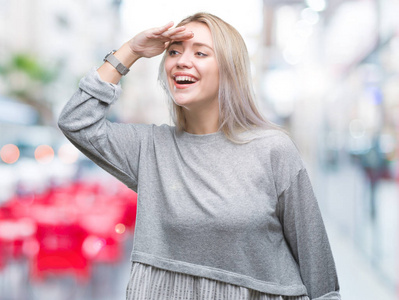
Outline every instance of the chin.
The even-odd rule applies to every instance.
[[[192,101],[190,99],[186,99],[178,96],[176,98],[176,96],[172,94],[172,98],[175,104],[179,106],[185,107],[191,103]]]
[[[186,109],[189,109],[189,103],[184,101],[176,101],[176,99],[173,99],[174,103],[178,106],[182,107]]]

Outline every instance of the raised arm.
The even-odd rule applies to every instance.
[[[139,159],[141,149],[147,145],[144,141],[149,139],[153,128],[148,125],[126,124],[112,123],[105,118],[110,105],[118,99],[121,92],[119,81],[122,75],[109,63],[105,62],[98,70],[94,69],[85,76],[79,83],[79,88],[66,105],[61,113],[58,123],[59,127],[70,141],[90,159],[133,189],[137,188]],[[162,27],[150,29],[140,33],[123,45],[113,55],[123,64],[129,68],[141,57],[151,57],[161,54],[166,48],[171,40],[182,40],[192,38],[192,33],[186,31],[184,27],[172,28],[173,22]]]

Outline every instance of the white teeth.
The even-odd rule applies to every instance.
[[[197,80],[192,77],[188,76],[176,76],[175,79],[177,82],[186,81],[192,82],[196,82]]]

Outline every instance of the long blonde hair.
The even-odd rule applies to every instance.
[[[219,130],[223,131],[227,138],[236,143],[246,143],[254,138],[240,136],[240,133],[255,129],[264,128],[268,129],[277,127],[262,116],[255,105],[251,74],[250,71],[250,63],[247,49],[244,40],[235,28],[218,17],[208,13],[197,13],[182,20],[177,26],[183,26],[192,22],[199,22],[207,25],[211,32],[214,45],[214,49],[219,69]],[[185,130],[185,118],[183,108],[175,104],[168,85],[164,66],[167,53],[166,51],[161,62],[159,69],[159,81],[166,92],[170,101],[172,118],[178,130]]]

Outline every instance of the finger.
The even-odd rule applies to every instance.
[[[179,41],[186,40],[190,39],[194,37],[194,33],[190,31],[185,31],[187,32],[177,33],[175,34],[170,36],[169,38],[172,40]]]
[[[163,33],[167,31],[172,27],[173,27],[174,23],[172,20],[171,22],[170,22],[163,26],[155,29],[153,32],[153,34],[157,35],[161,35]]]
[[[164,33],[162,36],[168,38],[166,39],[175,40],[183,40],[190,39],[194,37],[194,33],[192,31],[188,31],[185,29],[183,29],[178,31],[179,30],[173,31],[169,30],[169,31]]]
[[[183,27],[178,27],[171,29],[168,30],[162,33],[161,36],[165,38],[171,38],[171,36],[173,36],[177,34],[185,31],[185,27],[181,26]]]

